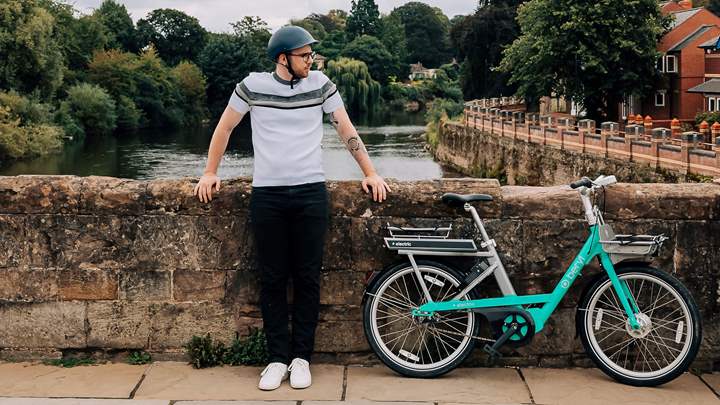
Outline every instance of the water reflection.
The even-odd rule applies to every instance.
[[[149,130],[115,136],[89,138],[82,142],[68,144],[60,153],[32,160],[0,163],[0,175],[39,174],[72,174],[81,176],[98,175],[137,179],[177,178],[202,175],[207,157],[207,150],[214,126],[197,128],[185,128],[171,131],[163,130]],[[421,114],[395,114],[391,116],[376,115],[355,120],[358,131],[366,146],[377,171],[385,177],[403,180],[418,180],[453,176],[454,174],[443,170],[424,148],[424,122]],[[219,169],[219,175],[224,178],[252,175],[252,148],[249,122],[243,122],[232,135]],[[324,125],[323,152],[324,165],[327,179],[361,179],[363,174],[330,125]]]

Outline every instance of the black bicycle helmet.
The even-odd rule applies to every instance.
[[[271,35],[267,48],[267,54],[276,64],[279,55],[285,53],[286,55],[292,50],[308,45],[313,45],[318,43],[308,31],[301,27],[289,25],[281,28]],[[288,65],[285,65],[289,72],[293,78],[290,84],[292,89],[294,82],[299,80],[291,66],[289,56],[288,59]]]

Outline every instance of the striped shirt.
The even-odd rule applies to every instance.
[[[229,107],[240,113],[250,112],[251,120],[254,157],[252,186],[276,186],[293,185],[325,181],[322,159],[321,143],[323,135],[322,119],[323,113],[331,113],[343,106],[343,101],[335,86],[325,74],[319,71],[310,71],[308,77],[302,79],[291,88],[288,81],[282,79],[275,73],[252,73],[237,85],[229,101]]]

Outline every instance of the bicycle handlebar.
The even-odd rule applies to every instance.
[[[591,180],[586,177],[581,178],[583,179],[574,182],[570,184],[571,189],[576,189],[580,187],[586,187],[590,188],[593,184]]]

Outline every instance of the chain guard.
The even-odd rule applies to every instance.
[[[507,340],[506,344],[513,347],[517,347],[526,345],[530,343],[535,333],[535,325],[532,316],[526,311],[522,309],[513,307],[499,307],[495,308],[480,308],[472,310],[483,316],[487,320],[493,336],[495,340],[499,339],[512,323],[518,324],[518,331]]]

